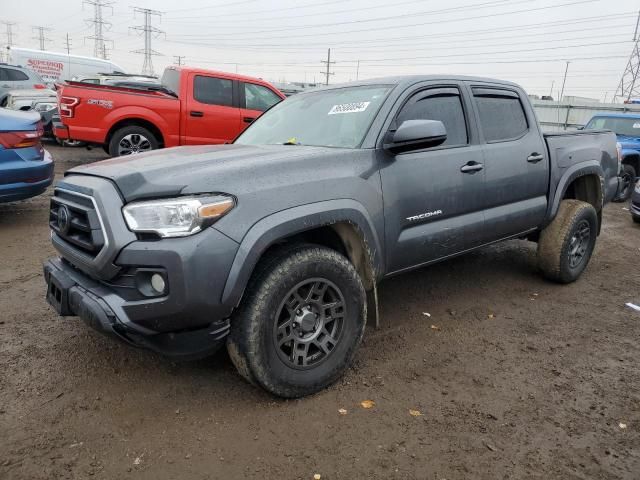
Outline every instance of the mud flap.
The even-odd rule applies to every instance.
[[[377,285],[375,282],[372,290],[366,292],[368,316],[367,323],[369,323],[373,314],[374,324],[376,329],[380,327],[379,304],[378,302]]]

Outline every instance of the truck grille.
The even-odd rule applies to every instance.
[[[105,239],[100,220],[99,214],[91,197],[71,191],[60,189],[56,189],[50,204],[50,214],[49,221],[50,227],[60,239],[81,252],[93,258],[97,256],[105,245]]]

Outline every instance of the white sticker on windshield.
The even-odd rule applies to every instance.
[[[633,126],[634,129],[640,129],[640,123],[634,123]]]
[[[328,115],[340,114],[349,113],[355,113],[362,112],[366,110],[370,103],[371,102],[356,102],[348,103],[344,104],[334,105],[328,113]]]

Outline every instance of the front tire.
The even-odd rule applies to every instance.
[[[309,245],[299,245],[274,252],[261,262],[251,280],[239,309],[232,319],[228,348],[231,358],[240,373],[251,382],[280,397],[295,398],[316,393],[336,381],[350,365],[363,336],[366,320],[366,298],[361,280],[353,265],[341,254],[325,247]]]
[[[632,165],[624,164],[622,166],[623,170],[621,178],[622,184],[621,190],[613,201],[621,203],[621,202],[625,202],[632,196],[634,189],[635,185],[635,181],[637,173],[635,169]]]
[[[551,280],[561,283],[571,283],[578,279],[588,264],[595,246],[598,227],[598,218],[594,207],[590,204],[577,200],[568,199],[561,202],[557,215],[549,225],[541,232],[538,244],[538,264],[545,277]]]
[[[159,148],[159,142],[155,135],[147,129],[143,127],[135,125],[121,127],[114,133],[109,143],[108,152],[112,157],[115,157],[142,153]]]

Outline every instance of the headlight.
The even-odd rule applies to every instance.
[[[123,215],[130,230],[139,233],[154,233],[164,238],[189,236],[202,230],[224,215],[234,207],[235,203],[232,198],[224,196],[216,196],[212,197],[182,197],[170,199],[153,201],[134,202],[123,207]]]
[[[57,108],[57,103],[41,102],[43,103],[39,103],[35,104],[34,109],[35,111],[43,113],[50,111],[56,108]]]

